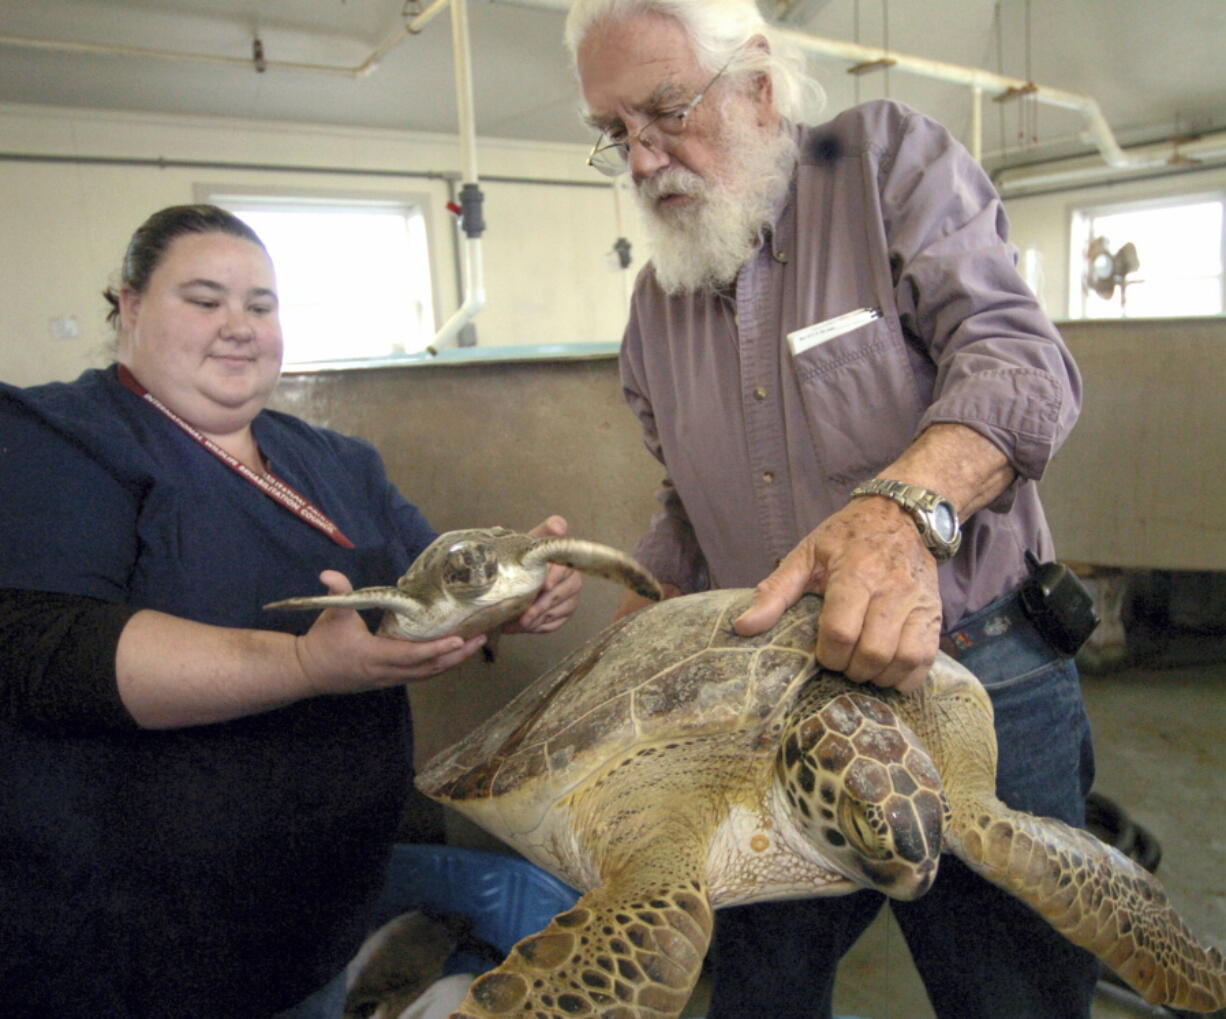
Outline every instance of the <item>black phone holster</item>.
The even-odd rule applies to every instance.
[[[1082,647],[1100,621],[1093,604],[1093,597],[1080,579],[1067,565],[1054,561],[1042,563],[1028,550],[1026,560],[1031,572],[1018,591],[1021,608],[1038,630],[1061,654],[1071,657]]]

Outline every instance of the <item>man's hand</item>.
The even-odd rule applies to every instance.
[[[733,623],[737,632],[748,636],[768,630],[805,591],[825,595],[818,628],[816,657],[824,667],[845,673],[849,679],[910,692],[920,686],[936,655],[942,616],[935,560],[924,546],[913,520],[892,501],[881,497],[857,498],[812,531],[757,588],[751,607]]]
[[[583,579],[580,573],[572,569],[555,563],[550,565],[544,582],[534,601],[518,620],[504,624],[502,633],[548,633],[557,629],[570,619],[578,605]],[[551,515],[527,533],[533,538],[564,537],[568,534],[568,523],[562,516]]]

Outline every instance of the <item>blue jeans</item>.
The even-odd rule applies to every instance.
[[[1071,945],[1027,906],[977,876],[953,856],[945,854],[934,886],[917,901],[889,901],[937,1015],[945,1019],[1088,1019],[1099,965],[1092,955]],[[1073,661],[1058,657],[1029,623],[1013,626],[1007,636],[970,649],[960,660],[984,682],[993,703],[999,751],[997,793],[1011,807],[1084,825],[1084,799],[1092,784],[1094,768],[1089,726]],[[830,1019],[836,966],[887,900],[877,891],[859,891],[848,896],[756,904],[717,911],[712,956],[713,991],[707,1019]],[[1006,604],[1007,596],[960,621],[959,627],[984,621]]]

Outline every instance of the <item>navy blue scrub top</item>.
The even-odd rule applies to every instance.
[[[360,942],[411,776],[412,743],[406,696],[396,689],[353,696],[316,698],[232,722],[161,732],[113,729],[54,735],[16,718],[0,725],[0,1004],[103,1015],[260,1016],[293,1004],[338,970]],[[268,410],[252,426],[271,470],[322,509],[356,545],[346,550],[250,484],[119,383],[114,369],[86,372],[77,382],[21,389],[0,385],[0,587],[83,595],[219,625],[304,632],[314,613],[264,613],[264,602],[322,591],[317,575],[325,568],[341,570],[356,587],[392,583],[435,535],[421,513],[390,485],[373,446]]]

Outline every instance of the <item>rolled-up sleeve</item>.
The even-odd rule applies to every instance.
[[[904,328],[923,345],[938,367],[933,398],[920,423],[920,430],[934,423],[959,423],[975,429],[1001,449],[1021,478],[1037,480],[1073,426],[1080,408],[1081,384],[1078,370],[1056,329],[1017,270],[1015,249],[1008,243],[1008,224],[1002,203],[986,174],[965,148],[936,123],[914,112],[887,106],[883,114],[904,117],[901,129],[887,135],[899,139],[893,151],[882,155],[879,183],[899,312]],[[1006,509],[1011,492],[991,508]]]

